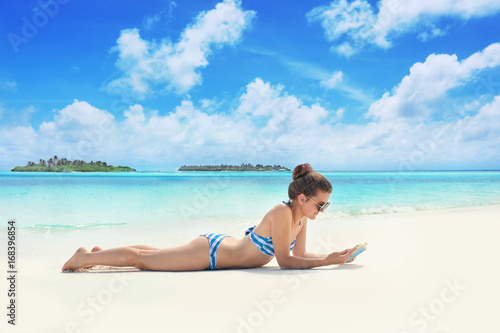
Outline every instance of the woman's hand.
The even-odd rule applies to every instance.
[[[355,246],[354,248],[346,249],[342,251],[338,252],[333,252],[326,257],[325,260],[326,261],[328,265],[337,264],[349,263],[355,260],[356,257],[348,261],[347,260],[356,250]]]

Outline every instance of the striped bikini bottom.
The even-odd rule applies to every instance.
[[[221,242],[224,238],[228,237],[229,236],[225,234],[215,233],[207,233],[199,236],[204,236],[208,238],[210,247],[209,252],[209,270],[215,270],[216,268],[216,252]]]

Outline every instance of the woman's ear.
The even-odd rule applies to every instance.
[[[305,200],[306,202],[306,197],[304,193],[301,193],[297,198],[300,205],[304,204]]]

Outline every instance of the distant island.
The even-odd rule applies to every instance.
[[[31,161],[28,162],[26,166],[17,166],[10,171],[17,172],[133,172],[137,170],[126,166],[117,166],[109,165],[105,162],[97,161],[96,162],[92,161],[88,163],[82,160],[76,160],[72,161],[65,158],[58,159],[57,155],[47,161],[40,159],[38,164]]]
[[[232,165],[226,165],[222,164],[220,165],[184,165],[179,168],[178,171],[292,171],[288,168],[280,165],[265,165],[260,164],[254,165],[250,164]]]

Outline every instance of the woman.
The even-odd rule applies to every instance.
[[[270,262],[275,255],[280,268],[302,269],[351,262],[355,259],[347,260],[355,250],[354,248],[328,254],[318,254],[306,252],[306,233],[308,221],[312,220],[330,204],[328,200],[332,191],[332,184],[322,175],[315,172],[309,164],[300,164],[293,170],[293,179],[288,188],[289,201],[274,206],[264,217],[258,225],[248,229],[243,239],[236,239],[224,234],[216,234],[212,233],[201,235],[186,245],[171,248],[159,249],[144,245],[115,248],[106,250],[96,247],[90,252],[80,247],[75,253],[62,267],[62,271],[74,271],[95,265],[130,266],[143,270],[166,271],[191,271],[211,269],[244,268],[260,267]]]

